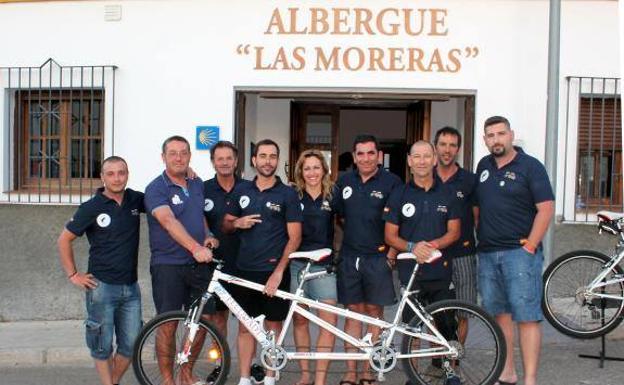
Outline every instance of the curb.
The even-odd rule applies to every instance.
[[[23,366],[35,366],[48,365],[53,366],[89,364],[93,362],[88,349],[86,348],[55,348],[37,349],[27,348],[25,349],[0,349],[0,367]]]

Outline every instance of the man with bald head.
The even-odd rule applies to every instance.
[[[130,364],[135,340],[140,330],[142,321],[140,288],[137,282],[137,270],[140,218],[144,203],[144,194],[125,187],[128,181],[128,165],[122,157],[110,156],[103,161],[101,172],[102,187],[97,189],[95,195],[89,200],[81,204],[58,238],[58,247],[61,263],[69,281],[78,288],[86,291],[86,304],[87,318],[85,322],[86,343],[90,350],[102,385],[117,385]],[[80,272],[76,267],[72,243],[85,233],[90,245],[87,272]],[[112,342],[116,342],[116,350]]]
[[[411,290],[418,290],[418,300],[426,304],[456,297],[451,279],[452,272],[451,265],[452,261],[445,249],[458,240],[460,235],[460,215],[456,201],[452,196],[449,189],[440,181],[434,171],[437,159],[435,150],[431,142],[419,141],[413,144],[407,157],[407,161],[413,178],[406,184],[394,190],[387,203],[384,214],[386,243],[400,252],[410,252],[416,255],[416,261],[420,264],[415,285]],[[403,286],[407,285],[414,269],[415,262],[411,260],[398,261],[399,278]],[[447,338],[455,338],[456,325],[443,320],[438,327]],[[433,359],[431,368],[425,373],[435,377],[440,377],[444,374],[440,360]],[[415,314],[407,307],[402,316],[405,322],[409,322]],[[430,263],[426,263],[436,250],[442,252],[442,258]]]

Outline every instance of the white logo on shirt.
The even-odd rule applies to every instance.
[[[304,204],[302,203],[300,203],[301,210],[304,211]]]
[[[239,200],[239,204],[242,209],[244,209],[248,206],[250,202],[250,198],[248,196],[244,195],[242,196],[241,196]]]
[[[483,171],[480,176],[480,182],[482,183],[488,179],[489,175],[489,171],[487,169]]]
[[[345,199],[345,200],[351,197],[353,191],[351,187],[349,186],[348,186],[344,188],[342,192],[343,199]]]
[[[171,200],[174,205],[178,205],[184,203],[176,193],[171,199]]]
[[[281,212],[281,207],[280,205],[275,203],[271,203],[270,201],[267,201],[266,206],[268,208],[271,210],[278,212]]]
[[[98,225],[99,226],[103,228],[107,227],[109,226],[111,222],[111,218],[108,214],[102,213],[97,216],[96,221]]]
[[[204,211],[209,212],[214,208],[214,202],[210,199],[205,199],[205,202]]]
[[[464,194],[463,192],[458,190],[456,193],[457,198],[463,199],[464,198]]]
[[[371,197],[374,197],[379,199],[383,199],[384,197],[383,193],[379,191],[372,191],[370,194]]]
[[[412,217],[415,213],[415,208],[414,204],[410,203],[406,203],[408,204],[404,204],[402,208],[402,214],[406,217]]]

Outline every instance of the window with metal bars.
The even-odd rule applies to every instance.
[[[79,203],[89,198],[101,184],[100,178],[101,164],[105,154],[114,154],[114,106],[115,66],[62,66],[50,58],[39,67],[0,67],[0,86],[5,92],[0,94],[0,99],[4,96],[4,119],[8,134],[3,140],[3,163],[0,196],[0,201],[22,203]]]

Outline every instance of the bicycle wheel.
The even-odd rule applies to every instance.
[[[543,275],[544,289],[542,304],[544,315],[551,325],[561,332],[569,336],[583,339],[596,338],[609,332],[619,325],[622,320],[622,313],[624,309],[624,301],[585,296],[585,289],[603,269],[610,258],[603,254],[593,251],[579,250],[565,254],[553,262],[546,270]],[[624,284],[620,282],[594,291],[596,292],[624,296]],[[617,274],[622,274],[622,268],[618,265],[611,267],[606,279],[612,279]]]
[[[503,334],[495,320],[482,309],[473,304],[457,300],[445,300],[428,305],[425,309],[434,319],[434,325],[439,331],[451,344],[459,350],[459,356],[456,360],[445,356],[404,359],[403,364],[405,373],[414,384],[427,385],[433,384],[440,385],[445,385],[451,374],[444,369],[446,362],[452,368],[454,376],[459,377],[460,384],[473,385],[490,385],[495,383],[503,369],[506,355],[506,346]],[[435,348],[434,344],[405,334],[402,344],[402,353],[405,354],[419,350]],[[457,337],[458,317],[466,318],[469,322],[465,340],[461,343]],[[418,318],[414,317],[409,326],[419,327],[423,333],[432,334],[431,330]]]
[[[194,383],[198,381],[204,381],[209,384],[224,385],[228,375],[230,363],[230,352],[226,341],[214,326],[202,319],[190,349],[191,353],[186,363],[180,362],[178,355],[184,348],[189,346],[187,337],[189,329],[183,324],[188,313],[180,311],[173,311],[159,315],[146,324],[141,331],[134,345],[133,368],[137,379],[142,385],[179,384]]]

